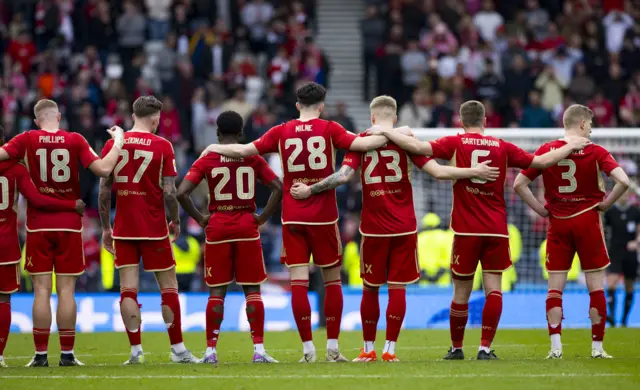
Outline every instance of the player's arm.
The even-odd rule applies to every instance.
[[[483,180],[494,181],[499,177],[499,168],[489,166],[490,160],[484,161],[475,167],[469,168],[460,168],[447,165],[440,165],[436,160],[430,160],[420,169],[439,180],[455,180],[475,178]]]
[[[355,170],[351,167],[347,165],[343,165],[339,170],[321,181],[310,186],[301,183],[297,183],[293,185],[290,191],[292,196],[296,199],[304,199],[308,198],[312,195],[329,190],[334,189],[348,182],[353,177]],[[371,137],[363,137],[367,139]]]
[[[98,200],[100,220],[103,233],[102,237],[103,247],[110,253],[114,254],[111,221],[110,213],[111,207],[111,196],[114,179],[113,175],[109,175],[108,177],[100,179],[100,186]]]
[[[513,187],[515,192],[519,195],[524,202],[539,215],[542,217],[548,217],[549,213],[547,209],[541,204],[532,192],[528,185],[533,181],[531,179],[522,173],[519,173],[515,180]]]
[[[180,231],[179,204],[177,197],[177,191],[175,183],[175,176],[163,176],[163,185],[164,201],[166,206],[168,210],[171,221],[170,228],[173,232],[173,243],[179,237]]]
[[[262,213],[256,216],[256,219],[259,225],[266,223],[275,213],[279,204],[280,204],[283,194],[283,184],[280,178],[276,178],[266,185],[271,190],[271,194],[265,207]]]
[[[113,146],[105,156],[101,159],[97,159],[88,165],[88,169],[97,176],[103,178],[107,178],[112,172],[118,161],[119,155],[124,142],[124,134],[123,129],[117,126],[115,126],[107,130],[107,131],[111,136],[113,140]]]
[[[628,190],[629,186],[629,179],[627,175],[621,167],[617,167],[611,171],[609,175],[615,184],[611,192],[605,199],[602,203],[599,204],[598,209],[601,211],[606,211],[612,207],[624,193]]]
[[[194,191],[198,184],[191,181],[187,178],[182,180],[182,181],[177,191],[177,199],[180,204],[190,217],[191,217],[201,226],[205,228],[208,222],[209,216],[203,214],[197,209],[190,196],[190,194]]]
[[[258,150],[254,144],[250,143],[251,144],[224,144],[226,145],[215,144],[209,145],[202,153],[200,157],[204,157],[210,153],[217,153],[224,156],[232,158],[243,158],[253,156],[259,154]]]
[[[429,156],[433,156],[433,148],[429,142],[422,142],[415,138],[411,136],[403,134],[395,129],[385,129],[380,132],[389,140],[408,152],[414,154]]]
[[[30,205],[36,207],[34,208],[50,211],[74,211],[83,216],[85,209],[85,203],[79,199],[75,201],[71,200],[63,200],[43,195],[37,189],[32,181],[26,168],[21,165],[17,168],[25,171],[19,173],[17,183],[19,192],[26,198]]]
[[[557,149],[549,151],[544,154],[535,156],[529,168],[544,169],[557,164],[561,160],[566,158],[574,151],[581,150],[591,142],[587,138],[579,137],[566,138],[567,144]]]
[[[10,156],[8,152],[2,147],[1,149],[0,147],[0,161],[4,161],[10,159]]]

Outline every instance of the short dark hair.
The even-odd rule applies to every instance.
[[[216,121],[217,126],[217,130],[220,134],[231,135],[241,135],[243,128],[243,119],[241,115],[234,111],[229,110],[221,113],[218,117]]]
[[[141,96],[134,101],[133,106],[133,112],[136,117],[141,118],[149,117],[158,113],[162,110],[163,106],[162,102],[153,96]]]
[[[305,106],[310,106],[324,102],[326,95],[326,89],[322,85],[312,82],[300,86],[296,92],[297,101],[300,105]]]

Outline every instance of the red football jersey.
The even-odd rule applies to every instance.
[[[453,205],[451,219],[451,228],[457,235],[471,235],[508,237],[506,207],[504,196],[504,188],[506,177],[507,167],[528,168],[534,159],[534,155],[526,152],[513,144],[497,138],[475,133],[466,133],[441,138],[430,143],[433,149],[433,157],[448,160],[453,160],[455,166],[462,168],[472,167],[487,160],[491,161],[490,165],[501,169],[498,179],[494,182],[477,179],[469,179],[457,180],[453,185]]]
[[[9,161],[0,162],[0,265],[16,263],[20,262],[21,256],[17,227],[17,216],[18,196],[21,192],[34,207],[45,208],[49,210],[64,210],[69,211],[75,209],[75,201],[71,200],[63,200],[53,199],[45,195],[40,193],[33,183],[25,166],[13,160]]]
[[[29,171],[32,180],[40,192],[54,199],[67,200],[75,200],[80,198],[79,168],[79,162],[86,168],[99,158],[82,135],[62,130],[51,132],[43,130],[32,130],[20,134],[12,139],[4,148],[12,159],[24,159]],[[82,231],[82,224],[81,218],[76,212],[46,212],[30,206],[27,209],[27,231]]]
[[[348,152],[344,159],[343,164],[356,170],[362,167],[360,175],[361,177],[363,204],[361,216],[360,232],[366,236],[393,236],[410,234],[417,232],[417,225],[413,200],[411,177],[412,162],[420,169],[431,159],[424,156],[410,155],[393,143],[388,144],[375,150],[364,153],[354,152]]]
[[[338,214],[335,190],[326,191],[304,200],[295,200],[289,192],[292,185],[299,182],[309,185],[319,182],[334,172],[335,168],[335,148],[342,149],[349,149],[356,136],[335,122],[318,119],[306,121],[294,120],[272,128],[258,140],[253,143],[260,154],[279,152],[282,163],[284,175],[283,182],[284,190],[282,206],[282,218],[283,224],[293,223],[300,224],[318,225],[335,223],[338,219]]]
[[[270,169],[266,161],[259,156],[237,159],[223,156],[213,153],[195,161],[185,178],[196,185],[206,178],[209,190],[209,211],[211,215],[206,231],[207,242],[214,243],[255,239],[259,237],[258,225],[252,214],[256,212],[255,197],[255,189],[257,180],[266,185],[277,178],[276,174]]]
[[[602,175],[603,171],[606,175],[619,166],[615,160],[607,150],[600,145],[590,144],[583,149],[572,153],[569,157],[561,161],[556,165],[543,170],[531,168],[521,171],[532,181],[542,173],[545,192],[546,207],[553,216],[561,218],[570,218],[595,207],[604,200],[605,190]],[[560,148],[567,143],[563,140],[557,140],[544,144],[536,151],[536,155],[542,155],[552,150]]]
[[[124,145],[117,164],[113,172],[114,180],[113,185],[116,196],[116,210],[113,235],[115,239],[156,240],[165,238],[169,235],[166,215],[162,182],[163,177],[177,176],[176,164],[173,148],[170,142],[152,133],[136,131],[127,131],[124,136]],[[103,148],[102,155],[105,156],[113,146],[113,141],[109,140]]]

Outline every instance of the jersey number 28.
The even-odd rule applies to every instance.
[[[309,151],[308,165],[311,170],[321,170],[327,167],[327,157],[325,153],[326,147],[326,142],[324,138],[320,136],[309,137],[306,143],[307,150]],[[293,145],[293,150],[287,161],[287,168],[289,172],[300,172],[305,170],[305,164],[296,164],[295,161],[303,150],[304,144],[302,139],[298,138],[290,138],[285,141],[285,149],[289,149]]]

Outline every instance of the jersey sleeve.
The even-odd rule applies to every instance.
[[[521,173],[526,176],[529,180],[534,181],[538,176],[542,174],[543,170],[529,167],[528,168],[522,169]],[[546,153],[546,149],[545,145],[541,145],[537,150],[536,149],[535,156],[539,156],[544,154]]]
[[[114,144],[114,141],[111,139],[107,141],[103,147],[101,154],[102,159],[103,158],[109,153],[112,148]]]
[[[24,157],[26,152],[28,143],[29,141],[28,136],[28,132],[25,132],[18,135],[13,138],[6,144],[3,147],[12,159],[20,159]]]
[[[76,146],[78,147],[79,157],[81,164],[86,168],[94,162],[100,158],[82,135],[75,133]]]
[[[256,161],[255,165],[257,173],[258,180],[265,185],[267,185],[277,178],[277,176],[269,166],[265,159],[259,156],[256,156]]]
[[[422,169],[429,161],[433,159],[434,158],[427,157],[423,155],[419,155],[409,154],[409,157],[412,162],[417,168]]]
[[[206,174],[205,172],[204,165],[205,160],[207,157],[205,156],[195,161],[195,162],[189,170],[185,177],[185,179],[196,185],[197,185],[204,179]]]
[[[446,160],[451,160],[454,155],[456,150],[457,142],[458,137],[454,136],[446,136],[430,142],[433,152],[433,157]]]
[[[258,151],[259,154],[273,153],[278,152],[279,141],[281,135],[282,129],[284,125],[279,125],[273,127],[267,131],[264,135],[257,140],[253,142],[254,145]]]
[[[331,121],[328,126],[329,133],[331,137],[332,142],[335,147],[339,149],[348,150],[353,142],[357,137],[356,135],[348,131],[341,125],[335,122]]]
[[[163,158],[162,177],[173,177],[177,176],[177,169],[174,151],[172,145],[167,140],[166,144],[165,149],[163,153]]]
[[[523,169],[528,169],[532,163],[535,156],[532,154],[525,151],[514,144],[510,143],[511,142],[502,141],[505,148],[506,148],[508,161],[508,166]]]
[[[362,160],[362,154],[358,152],[348,151],[350,152],[347,152],[343,160],[342,165],[344,166],[348,166],[354,170],[356,170],[360,168]]]
[[[35,186],[31,179],[26,167],[21,164],[17,164],[12,168],[15,172],[17,180],[17,186],[20,193],[26,198],[30,205],[36,208],[49,211],[75,211],[75,201],[71,200],[64,200],[58,199],[41,194]]]
[[[619,167],[619,165],[608,150],[598,145],[598,156],[597,154],[598,165],[603,172],[607,175],[610,175],[611,171]]]

